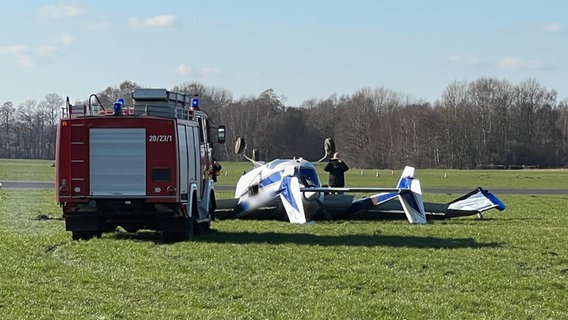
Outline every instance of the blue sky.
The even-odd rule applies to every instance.
[[[528,79],[535,79],[550,90],[557,89],[559,101],[568,97],[568,1],[486,0],[469,1],[411,0],[343,0],[313,1],[224,0],[198,1],[98,0],[94,1],[12,1],[0,13],[0,103],[11,101],[17,105],[28,99],[42,100],[48,92],[70,97],[72,101],[85,100],[89,95],[128,80],[147,87],[167,88],[193,81],[230,91],[235,99],[245,96],[255,96],[270,87],[286,98],[286,104],[296,106],[310,98],[326,98],[333,94],[351,94],[363,87],[383,87],[431,102],[440,99],[445,88],[454,81],[473,81],[482,77],[505,79],[515,84]]]

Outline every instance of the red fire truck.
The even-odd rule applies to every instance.
[[[100,237],[103,232],[113,232],[120,226],[128,232],[136,232],[141,229],[162,231],[163,241],[191,240],[195,232],[209,230],[215,206],[214,182],[209,174],[211,168],[213,135],[216,143],[225,143],[225,126],[219,125],[214,132],[206,113],[200,110],[198,97],[186,94],[171,92],[165,89],[139,88],[132,92],[133,105],[127,106],[121,98],[111,108],[103,106],[96,95],[91,95],[86,105],[71,105],[68,97],[64,117],[58,122],[56,149],[56,199],[62,208],[67,231],[71,231],[73,240]]]

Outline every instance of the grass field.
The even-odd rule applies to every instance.
[[[568,189],[568,169],[530,170],[491,170],[423,169],[417,168],[416,173],[421,182],[423,188],[473,188],[480,186],[488,189],[501,188],[534,189]],[[53,181],[55,169],[51,160],[14,160],[0,159],[0,181]],[[401,170],[371,169],[363,169],[353,168],[346,172],[346,182],[348,186],[369,186],[394,187],[400,178]],[[247,162],[225,162],[218,184],[225,185],[235,185],[243,171],[249,171],[253,166]],[[328,174],[323,171],[323,164],[317,164],[317,169],[323,184],[327,184]]]
[[[152,232],[128,233],[121,231],[88,241],[72,241],[61,220],[36,218],[59,218],[61,209],[54,203],[53,190],[0,189],[0,319],[568,319],[568,244],[566,240],[568,196],[532,196],[506,195],[498,196],[509,206],[505,212],[487,211],[484,221],[469,217],[445,221],[433,221],[427,225],[411,225],[404,221],[358,221],[320,222],[298,226],[276,221],[214,221],[212,234],[199,236],[193,241],[162,245],[159,234]],[[550,187],[551,179],[542,172],[519,171],[505,178],[515,182],[498,182],[521,188]],[[27,180],[6,178],[12,176],[0,160],[0,180]],[[448,201],[454,196],[443,194],[431,194],[428,201]],[[479,181],[482,186],[498,187],[495,180],[480,176]],[[467,177],[479,175],[478,171],[456,171],[447,175],[462,173]],[[29,181],[44,180],[30,174]],[[358,172],[352,179],[362,179]]]

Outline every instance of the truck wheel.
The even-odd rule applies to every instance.
[[[101,238],[102,234],[102,232],[100,231],[93,231],[95,232],[89,231],[72,231],[72,239],[75,240],[87,240],[91,239],[95,237],[97,238]]]
[[[177,239],[177,232],[169,232],[163,231],[162,234],[162,242],[165,243],[172,243],[176,241]]]
[[[186,230],[178,233],[179,239],[181,241],[192,241],[193,239],[194,234],[195,230],[195,218],[193,217],[191,217]]]
[[[211,225],[213,218],[214,210],[215,206],[212,200],[209,204],[209,208],[208,211],[209,217],[208,221],[197,223],[195,220],[194,225],[195,225],[194,234],[199,235],[203,234],[207,234],[211,232]]]
[[[72,231],[72,239],[75,240],[79,240],[84,239],[84,232],[76,231]]]
[[[199,223],[195,222],[194,225],[195,225],[194,234],[197,235],[207,234],[211,232],[211,220],[208,220],[210,221]]]
[[[189,218],[190,220],[187,224],[186,230],[184,231],[162,231],[162,242],[165,243],[171,243],[179,241],[191,241],[193,238],[195,227],[195,225],[194,218]]]

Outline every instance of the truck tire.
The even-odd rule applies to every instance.
[[[194,217],[190,217],[192,218],[188,218],[186,229],[183,231],[162,231],[162,243],[170,243],[182,241],[189,241],[193,240],[194,233],[195,229],[195,221]]]
[[[184,231],[178,232],[178,240],[181,241],[192,241],[193,239],[194,234],[195,230],[195,220],[193,215],[190,219],[190,222],[186,225],[188,225],[186,230]]]
[[[162,234],[162,242],[165,243],[172,243],[176,241],[177,239],[177,232],[171,232],[163,231]]]
[[[72,231],[72,239],[75,240],[89,240],[96,237],[97,238],[101,238],[102,234],[102,232],[100,231]]]
[[[214,220],[214,211],[216,206],[214,202],[215,200],[214,196],[212,196],[211,200],[209,203],[209,207],[208,211],[209,217],[208,221],[203,222],[199,223],[195,222],[195,227],[194,234],[199,235],[205,234],[209,234],[211,232],[211,228],[212,220]]]

